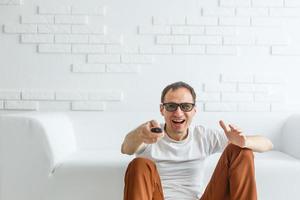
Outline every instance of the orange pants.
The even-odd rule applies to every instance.
[[[255,179],[254,158],[252,150],[229,144],[224,151],[221,156],[214,171],[210,181],[207,186],[200,200],[257,200],[257,195]],[[149,159],[143,158],[135,158],[128,166],[125,176],[124,200],[163,200],[164,198],[161,182],[155,163]]]

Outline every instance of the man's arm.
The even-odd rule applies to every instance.
[[[263,152],[271,150],[273,147],[273,145],[271,141],[267,138],[263,136],[258,135],[252,136],[246,136],[242,131],[242,130],[230,124],[228,128],[222,120],[219,123],[222,128],[224,131],[230,143],[234,144],[243,148],[247,148],[251,149],[256,152]]]
[[[155,127],[159,127],[159,125],[155,120],[151,120],[151,121],[145,123],[141,125],[132,131],[127,134],[122,144],[121,151],[124,155],[125,154],[131,155],[135,153],[146,144],[150,144],[155,143],[162,137],[164,133],[155,133],[151,132],[151,128]]]

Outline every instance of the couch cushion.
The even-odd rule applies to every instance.
[[[47,200],[54,200],[65,199],[80,200],[84,199],[95,200],[99,200],[99,196],[103,199],[117,200],[122,199],[123,189],[124,185],[123,182],[125,171],[128,164],[133,157],[129,156],[123,155],[118,151],[81,151],[73,154],[53,170],[52,176],[49,177],[50,181],[49,186],[49,195],[47,195]]]
[[[273,199],[272,200],[292,199],[296,196],[298,196],[298,192],[300,184],[300,160],[279,151],[268,151],[270,152],[258,153],[254,153],[255,159],[255,163],[256,179],[258,194],[258,199],[265,200]],[[218,160],[221,154],[216,154],[207,159],[205,166],[204,179],[204,188],[205,188],[212,174]]]

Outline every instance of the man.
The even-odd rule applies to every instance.
[[[128,166],[125,177],[124,200],[225,200],[253,200],[257,199],[256,187],[254,170],[253,151],[262,152],[270,150],[273,146],[270,140],[262,136],[245,136],[242,130],[232,125],[227,126],[222,120],[219,123],[223,131],[207,129],[201,126],[190,127],[191,122],[197,110],[195,105],[196,99],[196,95],[193,88],[189,85],[183,82],[177,82],[167,86],[162,92],[161,99],[160,111],[165,120],[165,125],[159,125],[156,121],[152,120],[141,125],[134,130],[127,134],[122,145],[122,153],[131,155],[136,153],[137,157]],[[214,153],[223,151],[211,179],[204,192],[201,189],[201,171],[203,167],[205,158]],[[155,133],[150,129],[162,127],[163,131],[160,133]]]

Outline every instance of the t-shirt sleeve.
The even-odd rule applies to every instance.
[[[143,143],[138,149],[135,154],[137,156],[135,157],[140,157],[146,155],[148,151],[147,148],[148,150],[150,145],[148,144]]]
[[[211,129],[200,126],[198,126],[197,128],[196,126],[196,131],[200,132],[199,136],[198,140],[199,139],[203,149],[207,155],[210,155],[219,152],[223,151],[226,146],[227,146],[228,142],[228,140],[223,130],[219,129]]]

